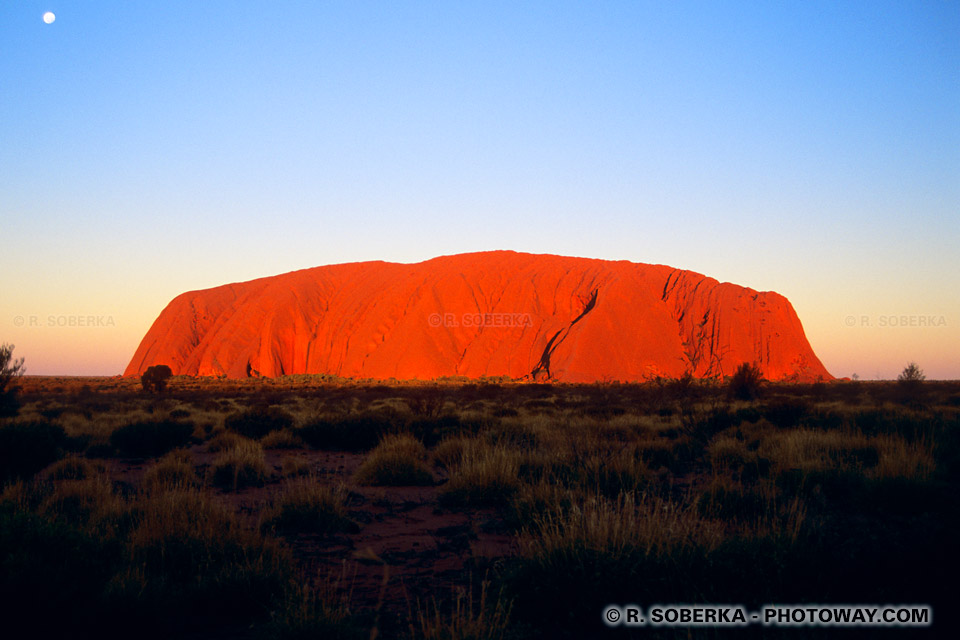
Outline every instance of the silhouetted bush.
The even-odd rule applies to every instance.
[[[24,359],[15,360],[12,356],[14,345],[4,344],[0,348],[0,418],[16,416],[19,412],[20,404],[18,396],[19,388],[15,382],[24,372]]]
[[[312,421],[295,431],[308,445],[316,449],[350,451],[367,451],[376,446],[383,435],[400,430],[403,424],[396,417],[384,413],[369,412],[335,419],[322,418]]]
[[[292,427],[294,422],[293,416],[282,408],[275,406],[265,406],[261,405],[229,416],[225,419],[224,426],[229,430],[249,438],[259,439],[271,432],[278,431]]]
[[[727,387],[728,395],[731,399],[748,400],[753,400],[759,397],[763,378],[760,370],[757,366],[748,363],[744,363],[739,366],[737,370],[730,380]]]
[[[5,480],[30,477],[60,457],[61,449],[66,437],[63,428],[57,425],[41,421],[11,423],[0,428],[0,478]]]
[[[925,397],[925,393],[924,384],[925,376],[923,372],[916,363],[912,362],[906,366],[898,377],[897,382],[897,400],[904,404],[919,407],[922,403]]]
[[[172,375],[172,371],[168,365],[154,365],[147,368],[141,377],[141,383],[144,390],[149,392],[162,393],[166,386],[169,379]]]
[[[168,420],[137,422],[121,427],[112,433],[110,437],[110,444],[124,455],[135,457],[154,457],[162,455],[175,448],[186,446],[190,443],[194,427],[193,423]]]

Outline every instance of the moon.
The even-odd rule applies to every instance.
[[[56,17],[54,13],[49,11],[44,13],[42,17],[43,21],[47,24],[51,24],[55,21]]]

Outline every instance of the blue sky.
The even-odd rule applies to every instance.
[[[0,340],[14,342],[32,374],[118,374],[159,310],[182,291],[331,263],[377,259],[410,262],[445,254],[501,248],[672,265],[791,298],[815,350],[833,374],[891,378],[913,359],[932,377],[960,378],[960,52],[960,2],[697,3],[667,2],[528,3],[508,2],[0,2],[0,217],[5,244],[0,260]],[[104,317],[94,326],[62,327],[60,317]],[[46,10],[57,14],[50,26],[40,19]]]

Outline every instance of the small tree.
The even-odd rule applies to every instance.
[[[903,370],[898,377],[898,382],[907,386],[917,386],[925,380],[925,376],[923,372],[915,362],[910,362]]]
[[[743,363],[738,368],[735,373],[731,378],[728,385],[728,395],[730,398],[743,400],[753,400],[759,397],[763,375],[759,368],[755,365],[747,363]]]
[[[897,384],[899,393],[895,394],[901,403],[916,408],[921,408],[924,400],[925,392],[923,385],[925,376],[923,372],[915,362],[911,362],[906,366],[898,377]]]
[[[172,371],[168,365],[154,365],[147,368],[141,377],[141,383],[145,391],[149,392],[162,393],[166,386],[169,378],[172,376]]]
[[[19,387],[16,382],[23,374],[25,370],[23,357],[18,360],[13,358],[14,345],[4,343],[0,348],[0,417],[12,417],[18,414],[20,406],[18,397]]]

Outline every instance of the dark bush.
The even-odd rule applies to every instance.
[[[172,371],[168,365],[154,365],[147,368],[141,377],[141,383],[144,390],[149,392],[162,393],[166,386],[169,379],[172,375]]]
[[[65,522],[49,520],[37,515],[0,508],[0,600],[3,604],[5,627],[9,629],[30,629],[32,634],[41,637],[84,637],[82,631],[78,636],[78,629],[94,629],[104,626],[99,598],[120,558],[120,549],[109,540],[102,540],[82,532]]]
[[[737,410],[735,414],[740,421],[752,423],[759,421],[763,415],[757,407],[750,406]]]
[[[911,362],[904,369],[898,377],[897,382],[897,399],[900,403],[918,408],[921,408],[926,395],[925,380],[925,376],[922,370],[918,367],[916,363]]]
[[[310,422],[295,432],[309,445],[315,449],[349,451],[367,451],[376,446],[383,435],[402,430],[402,425],[395,416],[382,413],[369,412],[335,419],[322,418]]]
[[[703,442],[707,442],[717,434],[731,427],[739,426],[742,421],[738,415],[721,408],[715,408],[705,415],[695,417],[692,422],[689,429],[691,435],[698,440]]]
[[[124,455],[135,457],[154,457],[162,455],[175,448],[186,446],[191,442],[194,425],[189,422],[181,422],[169,420],[137,422],[121,427],[111,434],[110,443]]]
[[[425,444],[427,447],[431,447],[438,443],[446,435],[458,432],[461,428],[461,422],[457,415],[444,415],[432,418],[416,418],[412,420],[405,426],[405,430]]]
[[[728,383],[727,391],[729,398],[749,401],[757,398],[760,394],[763,377],[759,368],[753,364],[743,363],[739,367]]]
[[[13,358],[14,345],[4,344],[0,346],[0,417],[12,417],[18,414],[20,405],[18,396],[19,388],[15,381],[24,373],[24,361],[22,357],[18,360]]]
[[[764,417],[771,423],[776,426],[782,428],[793,427],[799,424],[801,419],[809,413],[809,405],[801,399],[780,398],[764,407],[763,412]]]
[[[259,439],[271,432],[293,427],[294,419],[290,413],[277,406],[265,406],[261,405],[229,416],[225,420],[224,425],[227,430],[232,431],[248,438]]]
[[[30,477],[60,457],[62,447],[66,438],[63,428],[57,425],[41,421],[12,423],[0,428],[0,478],[5,480]]]

